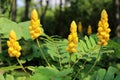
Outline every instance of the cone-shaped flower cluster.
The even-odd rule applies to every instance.
[[[105,46],[109,43],[107,42],[109,39],[110,35],[109,34],[111,30],[109,27],[108,20],[108,15],[106,11],[107,10],[103,10],[101,14],[101,19],[98,24],[98,31],[97,36],[99,39],[98,44],[104,46]]]
[[[40,21],[38,18],[38,15],[36,10],[35,9],[32,11],[31,22],[30,20],[30,25],[29,30],[30,28],[30,34],[33,40],[39,37],[41,34]]]
[[[8,53],[10,57],[20,57],[21,53],[20,54],[21,47],[18,42],[16,36],[15,32],[12,30],[10,33],[9,37],[9,41],[7,41],[7,44],[9,48],[8,49]]]
[[[77,26],[75,22],[76,21],[72,21],[70,29],[70,33],[71,32],[69,36],[68,37],[68,46],[66,50],[71,53],[74,53],[78,51],[76,49],[78,41],[77,30]]]
[[[87,34],[90,35],[92,34],[92,29],[91,25],[89,25],[87,30]]]
[[[78,24],[78,32],[81,33],[82,33],[83,29],[82,31],[83,26],[82,28],[82,23],[80,21]]]

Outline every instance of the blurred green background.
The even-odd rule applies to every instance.
[[[108,11],[109,20],[109,24],[112,31],[111,33],[111,37],[114,37],[115,35],[115,30],[118,24],[120,23],[119,18],[119,13],[120,7],[119,5],[120,1],[118,0],[0,0],[0,17],[5,17],[11,19],[12,21],[19,22],[28,21],[30,20],[31,12],[34,8],[38,11],[39,17],[42,25],[45,31],[48,35],[59,35],[66,38],[69,33],[70,22],[71,24],[72,20],[75,20],[77,24],[81,21],[83,26],[83,33],[86,34],[88,25],[91,25],[92,27],[93,33],[96,33],[97,29],[97,25],[99,20],[100,20],[100,14],[103,9],[106,9],[107,13]]]

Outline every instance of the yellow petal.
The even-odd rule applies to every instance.
[[[103,30],[103,28],[102,27],[98,27],[98,32],[104,31]]]
[[[77,26],[75,22],[76,21],[72,21],[70,29],[71,32],[76,32],[77,30]]]
[[[70,42],[68,46],[71,47],[75,47],[75,45],[72,41],[71,44]]]
[[[103,45],[103,46],[107,46],[108,44],[106,41]]]
[[[7,41],[7,46],[10,47],[11,45],[10,41]]]
[[[76,53],[78,51],[74,48],[73,48],[70,50],[74,53]]]
[[[16,56],[17,58],[20,57],[21,53],[19,52],[17,52]]]

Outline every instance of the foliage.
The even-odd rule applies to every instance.
[[[68,45],[68,40],[60,37],[58,36],[50,36],[46,35],[43,31],[41,36],[38,38],[38,42],[36,39],[32,40],[30,36],[28,27],[30,22],[24,22],[16,23],[11,21],[11,20],[4,18],[0,18],[0,32],[1,36],[0,37],[2,40],[2,53],[0,53],[0,63],[1,61],[0,68],[0,76],[1,80],[40,80],[38,79],[45,80],[51,80],[49,79],[56,80],[104,80],[110,80],[108,79],[115,80],[119,80],[119,75],[120,71],[113,64],[115,64],[111,62],[112,66],[114,66],[115,67],[108,67],[110,66],[109,64],[105,65],[102,63],[108,60],[105,58],[110,58],[110,59],[114,58],[114,56],[111,58],[110,55],[115,54],[118,59],[119,57],[119,45],[115,42],[111,40],[109,41],[109,45],[105,47],[102,47],[99,45],[97,43],[96,35],[95,35],[80,37],[77,46],[77,52],[75,53],[70,54],[70,53],[66,51],[67,43]],[[20,56],[19,61],[14,58],[10,58],[7,51],[8,47],[7,48],[6,42],[8,39],[9,33],[12,29],[16,32],[17,36],[17,39],[22,47],[22,52],[21,50],[22,55]],[[50,65],[46,64],[47,61]],[[106,57],[104,56],[108,54]],[[26,70],[25,72],[22,70]],[[40,45],[37,44],[40,43]],[[100,73],[103,72],[103,74]],[[104,59],[102,58],[105,57]],[[99,62],[98,64],[96,63]]]
[[[68,68],[69,69],[65,69],[61,71],[58,70],[54,67],[45,67],[41,66],[35,69],[35,74],[29,79],[32,80],[40,80],[38,79],[45,80],[51,80],[49,79],[56,80],[70,80],[71,78],[71,77],[67,75],[73,72],[72,71],[72,70]]]

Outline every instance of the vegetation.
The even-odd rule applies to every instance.
[[[119,62],[120,56],[120,48],[119,41],[115,41],[120,39],[118,38],[110,38],[111,26],[110,28],[111,23],[109,24],[111,17],[109,20],[109,11],[112,1],[108,0],[101,0],[101,2],[97,0],[93,0],[92,2],[89,0],[75,0],[67,1],[72,5],[69,7],[65,6],[63,10],[60,4],[60,13],[56,6],[56,10],[52,11],[48,8],[49,0],[47,0],[47,2],[46,6],[42,6],[42,11],[44,12],[40,13],[43,17],[39,17],[39,12],[38,8],[34,9],[30,12],[31,14],[30,21],[26,21],[22,22],[23,21],[14,17],[9,16],[8,17],[8,13],[6,17],[5,14],[1,13],[0,24],[0,80],[120,80],[120,66]],[[29,19],[28,15],[26,18],[26,16],[27,12],[23,18]],[[86,29],[82,26],[89,26]],[[29,1],[25,3],[29,5],[30,0]],[[58,23],[62,27],[57,27]],[[5,5],[7,2],[2,1]],[[96,14],[94,13],[99,13],[100,10],[101,14]],[[4,5],[2,9],[6,9]],[[6,13],[10,11],[8,9],[5,13]],[[15,19],[19,20],[21,21],[16,21],[15,23]],[[69,24],[70,28],[66,26]],[[44,27],[46,26],[50,26],[48,28]],[[106,4],[110,1],[109,5]],[[96,21],[90,19],[92,19],[95,18],[95,20]],[[54,34],[60,34],[58,35],[52,35]],[[97,8],[101,5],[99,9]],[[11,12],[16,14],[16,12]],[[65,33],[70,33],[68,34],[63,34]],[[95,3],[99,2],[99,4]],[[11,17],[11,19],[7,19],[10,18]],[[96,22],[97,19],[98,22]],[[94,12],[93,14],[91,13]],[[67,14],[69,15],[64,15]],[[22,15],[21,18],[22,20]],[[58,21],[61,20],[63,21]],[[67,36],[68,38],[65,37]]]

